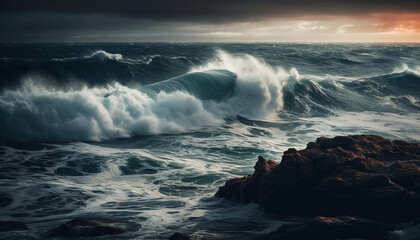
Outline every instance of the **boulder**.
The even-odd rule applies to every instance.
[[[321,216],[334,217],[347,215],[376,220],[386,223],[400,223],[410,221],[420,216],[420,144],[389,140],[379,136],[365,135],[350,136],[329,138],[322,137],[308,144],[306,149],[302,150],[290,149],[285,152],[279,164],[260,156],[256,165],[254,174],[245,177],[228,180],[215,195],[232,201],[245,203],[256,202],[266,211],[272,213],[300,216]]]
[[[379,239],[387,239],[396,228],[392,226],[376,222],[363,220],[346,216],[340,217],[319,217],[311,218],[301,223],[295,223],[285,224],[281,226],[275,231],[260,238],[260,240],[299,240],[304,239],[309,240],[314,239],[318,240],[320,239],[324,240],[345,239],[370,239],[374,240]]]
[[[115,220],[97,217],[77,217],[49,231],[44,236],[49,238],[54,237],[64,237],[68,238],[81,237],[94,237],[106,235],[114,235],[124,233],[125,231],[124,229],[118,226],[112,225],[117,222]]]
[[[15,231],[17,231],[28,230],[28,227],[23,223],[15,221],[0,221],[0,232]]]

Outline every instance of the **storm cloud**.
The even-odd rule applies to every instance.
[[[411,1],[407,0],[397,1],[386,0],[378,1],[369,1],[355,0],[351,1],[337,0],[326,0],[322,1],[302,0],[287,1],[271,0],[160,0],[145,0],[141,1],[125,0],[84,0],[62,1],[40,0],[0,0],[0,11],[4,13],[19,12],[56,12],[72,14],[107,14],[137,18],[160,20],[181,20],[210,21],[235,21],[247,19],[258,19],[283,16],[288,17],[307,15],[318,15],[322,14],[333,15],[354,15],[367,14],[381,12],[420,12],[420,1]]]
[[[140,1],[128,0],[75,0],[71,1],[31,0],[0,0],[0,41],[6,42],[11,41],[309,41],[353,41],[356,37],[368,41],[420,41],[420,1],[387,1],[356,1],[333,0],[320,1],[298,0],[293,1],[257,0],[144,0]]]

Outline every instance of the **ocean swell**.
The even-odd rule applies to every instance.
[[[120,54],[115,54],[109,53],[105,51],[101,50],[98,50],[91,55],[86,58],[91,58],[95,57],[100,59],[103,60],[105,59],[116,60],[118,61],[123,59],[123,56]]]
[[[0,141],[73,141],[82,140],[99,141],[112,138],[129,137],[136,135],[158,134],[165,133],[176,133],[198,129],[208,126],[217,126],[223,123],[223,117],[241,115],[260,119],[264,119],[272,116],[282,107],[282,84],[287,75],[279,69],[273,69],[263,62],[249,55],[232,56],[220,50],[213,60],[204,66],[193,70],[187,74],[136,89],[116,84],[105,87],[85,87],[81,89],[64,91],[52,89],[28,81],[17,90],[4,90],[0,97]]]
[[[307,75],[302,75],[295,78],[289,78],[283,90],[284,110],[290,112],[297,114],[303,114],[307,116],[321,116],[327,114],[331,114],[337,111],[369,111],[390,112],[397,113],[414,111],[419,111],[420,85],[420,74],[414,69],[405,67],[389,73],[375,76],[368,76],[357,78],[346,78],[338,76],[329,76],[323,77]]]
[[[152,62],[154,58],[159,57],[161,55],[140,56],[136,59],[126,58],[128,57],[123,57],[123,55],[118,53],[110,53],[106,51],[102,50],[97,50],[92,53],[91,54],[80,57],[59,58],[55,58],[51,59],[52,61],[61,62],[65,62],[89,60],[94,60],[107,61],[107,60],[116,61],[129,64],[144,64],[148,65]]]
[[[204,64],[191,68],[188,73],[140,87],[129,87],[119,83],[110,84],[103,86],[87,86],[74,89],[54,89],[46,83],[41,84],[37,81],[27,81],[16,90],[4,89],[0,96],[0,141],[44,141],[48,142],[63,141],[99,141],[107,139],[166,133],[177,133],[201,129],[210,126],[220,126],[225,123],[224,119],[239,116],[255,120],[276,120],[279,116],[306,117],[322,117],[341,111],[350,111],[354,112],[373,111],[396,113],[416,111],[420,111],[420,78],[417,70],[406,67],[387,74],[354,78],[326,75],[325,77],[301,74],[294,68],[287,70],[277,66],[273,66],[248,54],[232,54],[219,50]],[[92,57],[123,61],[121,55],[97,51]]]

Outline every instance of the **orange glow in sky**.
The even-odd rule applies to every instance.
[[[218,40],[227,41],[240,41],[246,38],[248,41],[297,42],[420,42],[420,13],[377,13],[360,16],[314,16],[279,18],[270,18],[260,21],[235,23],[219,25],[187,25],[181,29],[201,36],[206,36],[211,39],[213,37]],[[206,32],[200,32],[201,29],[206,29]]]

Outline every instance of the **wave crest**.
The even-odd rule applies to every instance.
[[[132,89],[117,84],[106,88],[85,88],[81,90],[64,92],[48,90],[44,87],[34,86],[27,87],[14,91],[7,91],[0,97],[0,140],[5,141],[64,141],[85,140],[98,141],[112,138],[129,137],[135,135],[139,135],[182,132],[203,127],[209,125],[218,125],[221,121],[205,109],[201,101],[188,94],[181,92],[168,93],[160,92],[154,99],[136,89]],[[113,95],[107,95],[110,91]]]
[[[112,60],[121,61],[123,58],[124,57],[120,54],[115,54],[109,53],[105,51],[101,50],[97,50],[99,51],[95,51],[92,55],[84,57],[87,58],[98,58],[102,60],[108,59]]]
[[[288,78],[295,70],[288,72],[279,67],[274,68],[263,61],[247,54],[243,54],[234,56],[223,51],[218,50],[214,59],[205,65],[192,69],[192,72],[198,72],[221,69],[230,71],[237,75],[237,80],[234,91],[233,97],[226,101],[227,107],[236,112],[249,117],[262,119],[275,116],[279,110],[283,107],[283,96],[282,92],[283,86]]]

